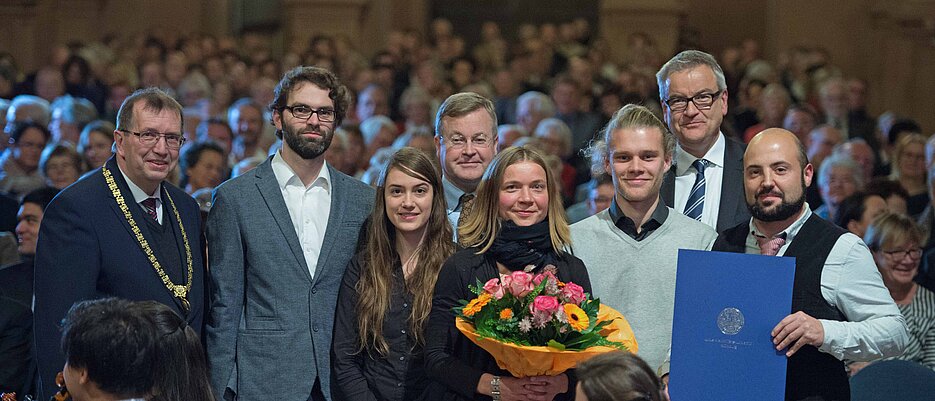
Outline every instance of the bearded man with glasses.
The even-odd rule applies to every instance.
[[[117,297],[135,301],[152,300],[165,304],[182,316],[197,333],[202,330],[205,306],[205,288],[200,211],[195,201],[182,190],[165,180],[178,163],[179,149],[184,142],[182,108],[175,100],[159,89],[149,88],[137,91],[126,99],[119,109],[114,134],[116,153],[100,169],[94,170],[59,194],[45,209],[36,251],[35,272],[34,336],[41,385],[39,399],[48,399],[55,390],[55,378],[65,361],[61,352],[59,323],[74,302],[105,297]]]
[[[661,191],[662,198],[666,205],[687,216],[703,222],[719,232],[749,219],[750,215],[744,203],[743,188],[742,159],[746,145],[721,133],[720,126],[728,110],[728,95],[725,77],[722,69],[711,55],[697,50],[687,50],[676,55],[665,64],[656,75],[665,122],[678,141],[673,166],[666,175]]]
[[[336,170],[326,162],[325,153],[331,144],[335,129],[345,118],[350,101],[349,91],[331,71],[316,67],[297,67],[285,74],[275,90],[273,102],[268,106],[283,147],[253,170],[228,181],[215,190],[212,208],[206,223],[210,257],[211,303],[206,329],[206,347],[212,385],[218,400],[331,400],[331,343],[338,290],[346,267],[355,252],[362,226],[371,211],[375,197],[374,189]]]

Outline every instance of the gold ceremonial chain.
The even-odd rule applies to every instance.
[[[167,197],[178,222],[183,239],[187,261],[187,283],[184,285],[175,285],[170,279],[158,261],[153,251],[133,218],[129,209],[111,173],[106,167],[101,167],[106,182],[125,217],[130,225],[133,232],[139,244],[163,282],[176,298],[179,298],[186,313],[190,311],[190,303],[186,297],[191,288],[193,279],[192,254],[186,232],[183,226],[181,217],[170,195],[166,193]]]

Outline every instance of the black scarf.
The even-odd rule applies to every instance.
[[[539,270],[548,264],[557,265],[558,257],[553,248],[549,228],[549,220],[545,218],[542,222],[529,226],[518,226],[513,222],[509,220],[504,221],[500,231],[488,251],[494,259],[512,271],[519,271],[530,265],[535,266],[535,270]]]

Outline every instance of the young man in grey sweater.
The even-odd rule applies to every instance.
[[[622,313],[629,321],[639,345],[639,355],[654,368],[663,365],[671,340],[678,249],[710,249],[717,235],[709,226],[666,207],[660,200],[659,194],[664,175],[671,166],[675,140],[663,123],[643,106],[627,105],[616,113],[603,132],[604,146],[592,149],[592,157],[601,157],[606,171],[612,176],[616,195],[610,208],[571,226],[574,254],[583,260],[588,269],[593,289],[593,296]]]

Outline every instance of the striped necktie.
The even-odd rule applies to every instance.
[[[140,202],[143,207],[144,211],[146,212],[149,217],[158,222],[156,207],[157,206],[155,198],[148,198]]]
[[[697,159],[691,164],[696,170],[696,179],[691,191],[683,213],[685,215],[696,220],[700,220],[704,205],[705,191],[705,184],[706,182],[704,172],[705,168],[711,163],[705,159]]]

